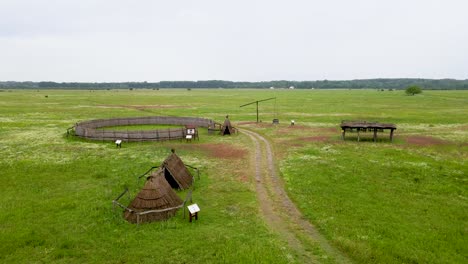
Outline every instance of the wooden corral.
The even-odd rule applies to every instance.
[[[373,132],[373,142],[377,141],[377,132],[383,132],[386,130],[390,130],[390,141],[393,141],[394,130],[396,130],[396,125],[389,123],[383,123],[363,121],[342,121],[340,126],[342,130],[342,139],[345,140],[346,132],[357,132],[357,140],[360,141],[360,132]]]
[[[185,139],[188,131],[182,126],[189,125],[200,127],[208,127],[213,126],[214,122],[212,120],[208,119],[189,117],[174,117],[153,116],[149,117],[119,118],[109,119],[91,120],[78,123],[74,126],[74,135],[93,140],[109,140],[114,141],[119,139],[125,141],[157,141],[177,139]],[[150,125],[148,124],[180,125],[180,128],[161,129],[155,130],[133,131],[116,131],[100,129],[100,128],[106,127],[136,125]],[[66,133],[70,134],[70,129],[68,129]]]

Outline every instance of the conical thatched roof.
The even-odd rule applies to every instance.
[[[160,169],[150,176],[149,176],[142,190],[137,195],[127,208],[136,211],[134,212],[125,211],[124,216],[127,221],[134,223],[148,222],[167,219],[175,215],[177,208],[175,209],[163,212],[158,212],[143,214],[138,217],[137,216],[136,212],[143,212],[153,210],[160,210],[180,206],[183,202],[181,198],[177,195],[165,179],[163,171]]]
[[[234,134],[235,131],[231,124],[230,120],[229,119],[227,115],[225,119],[225,120],[221,128],[221,135],[229,135]]]
[[[173,149],[172,152],[164,161],[161,166],[164,171],[165,178],[172,188],[182,189],[186,189],[190,187],[193,182],[193,178],[191,174],[186,167],[181,159],[175,154]]]

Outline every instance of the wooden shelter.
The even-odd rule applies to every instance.
[[[225,120],[222,126],[220,131],[221,135],[230,135],[235,133],[235,128],[232,126],[228,116],[226,116]]]
[[[357,132],[357,140],[360,141],[360,132],[373,132],[373,141],[375,142],[377,139],[377,132],[384,132],[384,130],[390,130],[390,141],[393,141],[393,134],[396,129],[396,124],[386,123],[371,122],[363,121],[342,121],[340,125],[342,129],[342,139],[345,140],[345,136],[346,132]]]
[[[162,169],[160,169],[148,177],[144,186],[127,208],[124,213],[124,218],[131,223],[136,223],[149,222],[169,219],[170,218],[175,215],[177,210],[182,207],[184,203],[181,198],[177,195],[166,180]]]
[[[186,189],[190,187],[193,183],[193,177],[181,159],[175,153],[175,149],[171,149],[172,153],[164,160],[161,166],[163,170],[165,178],[172,188],[177,189]]]

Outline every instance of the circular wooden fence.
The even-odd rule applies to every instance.
[[[176,139],[183,139],[186,135],[186,130],[184,127],[178,128],[172,128],[152,130],[126,131],[120,130],[116,131],[104,129],[106,127],[140,125],[180,125],[182,126],[189,125],[197,127],[214,127],[214,121],[209,119],[190,117],[175,117],[151,116],[149,117],[117,118],[111,119],[102,119],[85,121],[77,123],[73,128],[76,136],[93,140],[113,140],[134,141],[158,141]]]

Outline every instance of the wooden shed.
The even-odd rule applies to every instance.
[[[129,205],[127,210],[124,213],[124,218],[131,223],[136,223],[149,222],[169,219],[176,214],[176,211],[183,206],[183,201],[174,191],[166,180],[162,169],[160,169],[148,177],[144,186]]]

